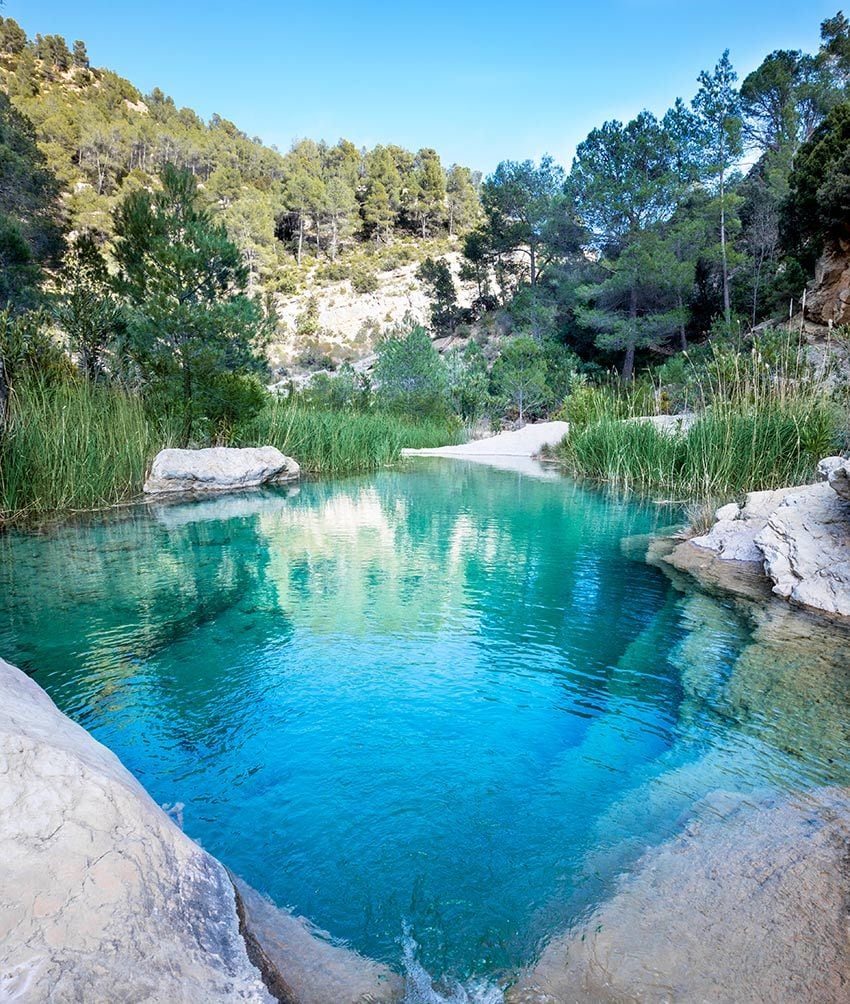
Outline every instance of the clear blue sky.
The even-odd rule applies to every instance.
[[[29,33],[57,33],[86,41],[93,64],[109,66],[147,92],[156,85],[206,118],[216,111],[249,133],[285,149],[298,136],[335,141],[343,135],[361,146],[392,141],[413,149],[433,145],[446,163],[456,161],[489,172],[500,159],[536,158],[547,151],[568,166],[576,144],[607,118],[630,118],[644,108],[660,114],[680,95],[691,98],[699,69],[711,67],[727,46],[742,77],[775,48],[817,49],[820,21],[835,13],[841,0],[590,0],[586,2],[445,0],[414,3],[348,3],[343,0],[241,0],[143,0],[131,4],[117,0],[6,0],[4,13],[17,19]]]

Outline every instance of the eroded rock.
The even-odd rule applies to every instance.
[[[837,239],[828,244],[816,264],[814,282],[810,285],[806,306],[806,318],[818,324],[825,325],[831,324],[840,325],[850,322],[850,242],[842,239]]]
[[[846,503],[834,493],[831,481],[801,488],[787,495],[769,516],[766,525],[755,538],[755,544],[764,556],[765,571],[773,582],[773,592],[800,604],[828,613],[850,616],[850,521]]]
[[[238,448],[216,447],[196,450],[180,449],[166,449],[157,454],[144,487],[145,494],[197,493],[229,491],[296,480],[300,475],[299,465],[274,447],[265,446],[256,448]]]
[[[837,495],[845,502],[850,502],[850,461],[842,460],[841,464],[835,464],[829,469],[828,476],[828,482]]]
[[[694,546],[710,550],[723,560],[763,562],[763,555],[754,540],[767,524],[770,515],[788,494],[800,490],[796,488],[750,492],[743,503],[731,503],[718,509],[715,514],[715,521],[707,534],[692,538],[691,542]]]

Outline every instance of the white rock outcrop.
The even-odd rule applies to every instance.
[[[743,503],[730,503],[716,510],[713,524],[707,534],[692,538],[691,544],[714,552],[723,560],[762,562],[763,555],[756,545],[755,538],[766,527],[769,516],[781,503],[787,495],[799,490],[797,487],[772,491],[760,491],[748,493]]]
[[[831,482],[809,486],[787,495],[767,519],[766,526],[755,538],[756,546],[763,556],[765,572],[773,582],[773,592],[792,601],[827,613],[850,616],[850,506],[833,492]]]
[[[186,449],[166,449],[158,452],[144,486],[144,494],[194,493],[238,490],[262,485],[283,483],[297,479],[300,475],[299,464],[272,446],[254,448],[238,448],[216,447],[196,450]]]
[[[734,560],[761,566],[771,582],[774,593],[796,603],[827,613],[850,617],[850,462],[837,458],[827,458],[818,466],[819,477],[828,479],[812,485],[749,493],[742,504],[732,503],[717,510],[714,523],[708,533],[691,539],[688,545],[711,552],[722,561]]]
[[[850,461],[845,460],[840,464],[836,464],[831,467],[828,473],[828,480],[830,485],[837,495],[845,502],[850,502]]]
[[[0,862],[0,1000],[68,1004],[72,1002],[140,1001],[149,1004],[222,1000],[271,1003],[259,970],[251,964],[239,928],[234,889],[223,866],[182,833],[111,752],[59,712],[39,686],[20,671],[0,659]]]

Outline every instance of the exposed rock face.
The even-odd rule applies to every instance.
[[[511,1004],[561,1004],[568,1002],[636,1002],[717,1001],[827,1004],[850,999],[850,953],[848,852],[850,848],[850,803],[845,792],[824,791],[808,801],[780,801],[753,807],[739,797],[717,793],[705,802],[682,836],[645,855],[632,875],[621,880],[614,896],[596,910],[582,927],[551,943],[534,969],[507,995]]]
[[[831,487],[844,502],[850,502],[850,461],[842,460],[841,464],[835,464],[828,470],[828,480]]]
[[[258,448],[235,448],[217,447],[197,450],[179,449],[166,449],[157,454],[144,487],[145,494],[192,493],[228,491],[296,480],[300,475],[299,465],[274,447],[266,446]]]
[[[830,479],[812,485],[748,494],[743,504],[733,503],[718,509],[712,529],[679,548],[667,560],[685,570],[690,562],[681,550],[695,547],[709,551],[723,561],[746,562],[762,568],[771,582],[774,593],[799,604],[827,613],[850,617],[850,463],[839,458],[828,458],[819,465],[819,475]]]
[[[850,323],[850,242],[843,240],[836,240],[826,247],[816,265],[814,282],[811,284],[806,303],[806,317],[813,322],[824,325],[832,323],[836,325]]]
[[[0,660],[0,775],[0,858],[4,874],[0,899],[0,999],[33,1002],[123,1001],[186,1002],[222,1000],[272,1002],[259,971],[250,963],[239,928],[233,887],[223,867],[180,831],[112,754],[59,712],[44,692],[20,671]]]
[[[823,459],[818,463],[816,474],[818,481],[829,481],[834,471],[848,463],[842,456],[832,456]]]
[[[829,613],[850,616],[850,512],[846,503],[833,492],[831,482],[810,486],[788,495],[768,518],[766,527],[756,536],[755,544],[764,556],[765,571],[774,583],[773,590],[779,595],[796,602]]]

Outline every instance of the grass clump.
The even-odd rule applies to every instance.
[[[818,460],[842,447],[842,420],[847,407],[828,393],[822,374],[815,373],[798,341],[785,333],[769,332],[756,341],[750,354],[716,349],[701,367],[694,366],[688,376],[690,391],[685,409],[693,415],[693,424],[682,434],[658,430],[648,422],[622,422],[623,412],[632,412],[631,402],[621,403],[614,388],[583,390],[584,421],[576,422],[556,454],[573,474],[646,494],[659,492],[676,500],[724,502],[747,492],[806,483],[812,479]]]
[[[141,397],[111,386],[79,380],[50,383],[33,378],[18,382],[10,404],[5,433],[0,442],[0,522],[27,521],[55,514],[102,509],[139,500],[148,467],[159,450],[180,443],[180,419],[153,416]],[[269,397],[260,412],[251,420],[237,424],[227,438],[227,445],[244,446],[273,445],[297,460],[306,473],[332,475],[373,470],[398,461],[402,447],[437,446],[459,441],[460,430],[457,419],[421,419],[375,411],[322,410]],[[211,441],[197,441],[192,446],[212,445]]]
[[[272,399],[258,416],[239,429],[233,438],[233,445],[272,445],[296,459],[308,473],[336,475],[362,471],[371,471],[398,461],[402,448],[434,447],[459,442],[460,426],[456,420],[440,418],[421,419],[385,412],[361,412],[350,410],[317,409],[286,401]]]
[[[6,431],[0,446],[0,517],[5,520],[22,519],[59,511],[95,510],[131,500],[140,493],[148,463],[159,449],[174,442],[178,432],[150,419],[139,398],[114,389],[83,381],[48,384],[34,379],[18,386],[10,402]]]

